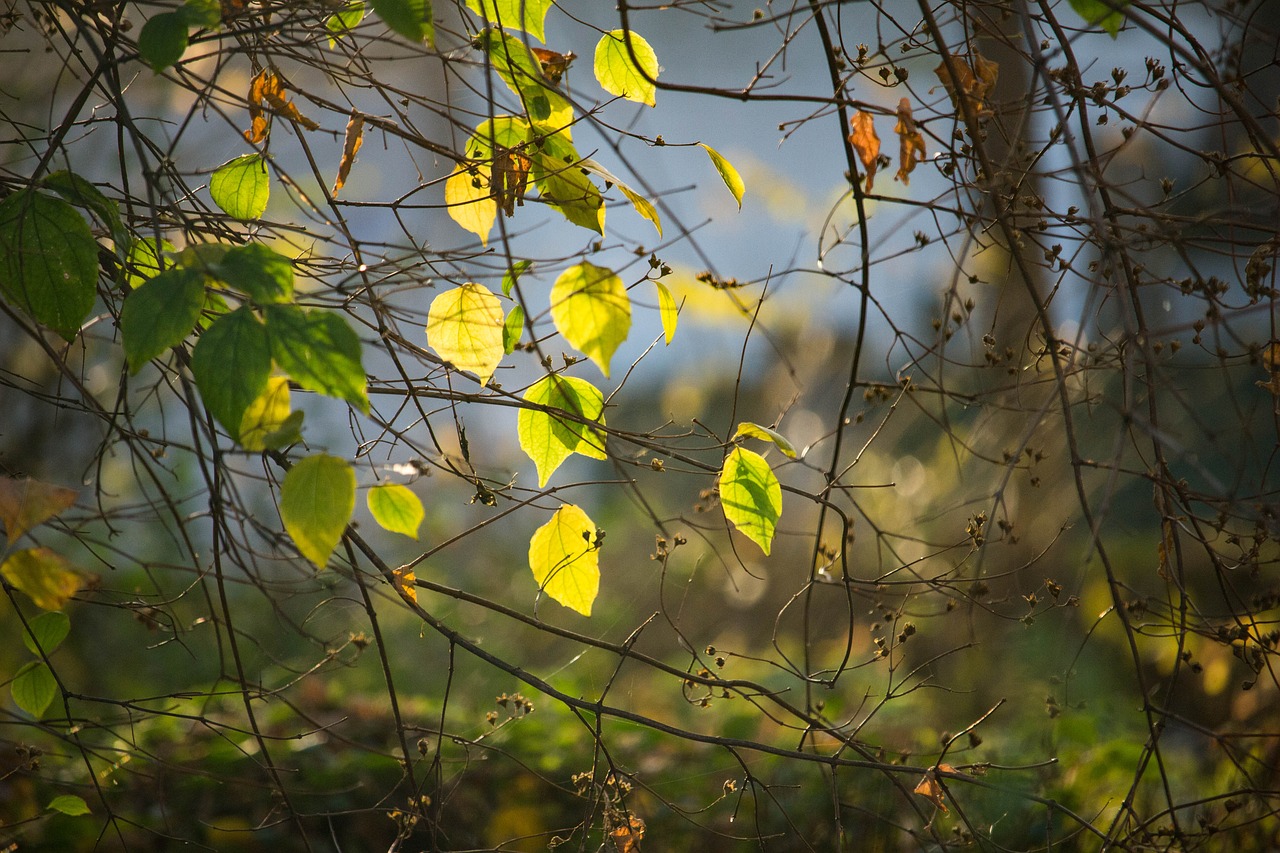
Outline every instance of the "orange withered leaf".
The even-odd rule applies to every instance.
[[[949,812],[945,803],[945,792],[936,774],[938,770],[945,773],[953,773],[957,772],[953,766],[943,763],[927,770],[913,792],[927,798],[944,813]]]
[[[392,572],[396,589],[407,599],[415,604],[417,603],[416,584],[416,574],[410,569],[394,569]]]
[[[248,103],[251,122],[251,128],[243,134],[250,143],[259,143],[266,139],[268,129],[267,108],[287,118],[297,122],[309,130],[316,130],[320,126],[315,122],[302,115],[292,101],[287,98],[287,91],[278,75],[264,67],[251,81],[248,96]]]
[[[901,98],[897,111],[898,120],[895,126],[895,131],[900,137],[900,163],[896,177],[909,186],[909,176],[917,164],[925,159],[925,142],[914,121],[910,101],[906,98]]]
[[[957,108],[961,109],[960,97],[967,99],[976,113],[980,114],[989,113],[985,100],[994,88],[998,78],[999,67],[997,63],[989,60],[975,52],[971,57],[952,57],[957,79],[953,80],[952,75],[945,60],[934,70]]]
[[[646,827],[644,820],[635,815],[628,815],[626,824],[619,823],[613,827],[609,834],[610,839],[618,853],[640,853],[640,842],[644,836]]]
[[[514,216],[514,206],[523,206],[532,160],[518,149],[499,148],[493,162],[490,195],[508,217]]]
[[[345,183],[363,140],[363,129],[364,119],[362,114],[353,111],[345,130],[343,152],[333,190],[334,197],[336,196]]]
[[[548,81],[554,85],[558,84],[569,67],[577,57],[573,52],[561,53],[541,48],[531,47],[532,52],[540,64],[543,75]]]
[[[866,191],[871,191],[877,167],[881,144],[880,140],[875,131],[873,117],[868,111],[859,110],[854,113],[850,120],[852,131],[848,139],[856,151],[867,173]]]

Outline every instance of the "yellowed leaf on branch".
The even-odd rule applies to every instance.
[[[644,836],[646,827],[644,820],[636,815],[627,815],[625,824],[620,821],[611,829],[609,836],[617,853],[640,853],[640,843]]]
[[[880,140],[875,131],[873,117],[869,112],[862,110],[857,110],[850,120],[852,131],[848,139],[856,151],[867,173],[866,192],[871,191],[877,167],[881,144]]]
[[[415,604],[417,603],[416,584],[416,576],[413,570],[409,569],[396,569],[392,571],[395,588],[407,599]]]
[[[962,109],[960,97],[966,99],[977,114],[990,114],[985,100],[993,90],[998,79],[999,67],[997,63],[989,60],[975,52],[971,57],[953,57],[952,61],[955,67],[958,80],[953,80],[946,61],[939,64],[934,72],[939,78],[958,110]]]
[[[900,137],[900,164],[896,177],[902,181],[905,185],[909,185],[909,176],[917,164],[925,159],[925,142],[914,121],[910,101],[906,98],[902,98],[897,111],[898,120],[895,126],[895,131]]]
[[[302,115],[292,101],[287,98],[287,91],[277,74],[264,67],[251,81],[248,97],[251,128],[243,134],[250,143],[260,143],[266,139],[268,126],[267,108],[284,117],[297,122],[309,130],[316,130],[320,126],[315,122]]]
[[[516,149],[499,149],[492,164],[491,195],[507,217],[513,216],[515,206],[523,206],[532,164],[532,159]]]
[[[953,766],[945,763],[928,769],[914,790],[914,792],[928,799],[945,814],[949,811],[944,801],[945,797],[944,790],[936,775],[938,771],[946,773],[953,773],[957,772]]]
[[[333,190],[334,197],[345,184],[356,156],[363,142],[363,128],[364,120],[363,115],[357,112],[353,112],[346,126],[344,140],[343,152]]]
[[[74,490],[30,479],[0,478],[0,524],[4,527],[5,536],[10,544],[30,529],[56,516],[74,504],[78,493]]]

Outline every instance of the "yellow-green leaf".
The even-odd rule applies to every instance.
[[[622,280],[610,269],[584,262],[568,269],[558,277],[551,291],[551,315],[556,327],[569,343],[593,360],[607,378],[610,373],[610,360],[617,348],[628,336],[631,321],[630,300]]]
[[[662,226],[659,214],[654,204],[618,178],[593,159],[584,159],[579,163],[580,167],[589,171],[605,180],[607,189],[609,184],[616,186],[631,203],[636,211],[644,218],[652,223],[661,237]]]
[[[367,505],[375,521],[384,529],[418,539],[418,531],[425,516],[425,512],[422,502],[412,490],[400,484],[381,484],[370,489],[367,496]]]
[[[459,164],[445,183],[445,201],[449,215],[458,225],[479,237],[483,245],[487,245],[487,238],[497,218],[497,203],[491,198],[488,184],[489,168],[476,166],[474,174],[465,166]]]
[[[75,490],[41,482],[33,479],[0,478],[0,522],[4,527],[6,538],[10,544],[28,530],[59,514],[74,504],[78,494]]]
[[[521,30],[541,41],[545,41],[544,24],[547,13],[553,4],[552,0],[466,0],[467,7],[487,22],[499,25],[504,28]]]
[[[521,337],[523,331],[525,316],[522,306],[518,304],[511,309],[504,322],[503,335],[503,354],[509,354],[513,352]]]
[[[259,154],[248,154],[233,159],[219,167],[211,177],[209,187],[211,196],[218,207],[235,219],[246,220],[258,219],[265,212],[269,198],[270,182],[265,161]]]
[[[275,376],[268,379],[266,389],[246,409],[240,425],[239,442],[247,451],[261,451],[268,448],[290,421],[291,409],[289,383],[287,377]]]
[[[572,106],[566,98],[550,86],[543,74],[541,64],[523,40],[500,30],[488,29],[478,36],[479,46],[488,53],[493,67],[500,77],[519,98],[532,123],[547,131],[569,137],[574,116]]]
[[[617,29],[603,35],[597,44],[594,59],[595,74],[601,87],[608,92],[652,107],[656,102],[656,80],[661,69],[655,51],[645,39],[634,32]]]
[[[665,344],[669,345],[673,338],[677,327],[678,317],[678,308],[674,299],[668,288],[660,282],[654,281],[658,293],[660,318],[664,332]]]
[[[532,176],[542,199],[553,205],[571,222],[602,234],[605,218],[605,210],[599,190],[584,173],[582,161],[567,135],[560,133],[542,138],[540,144],[529,149],[532,155]]]
[[[354,509],[356,479],[352,467],[343,459],[318,453],[300,460],[287,473],[281,488],[280,511],[286,529],[303,555],[319,568],[323,568],[342,535]]]
[[[518,416],[518,439],[521,447],[534,462],[539,473],[539,487],[545,486],[551,475],[568,456],[575,453],[598,459],[606,459],[603,433],[587,424],[568,418],[561,418],[540,409],[522,408]],[[603,425],[603,394],[584,379],[551,374],[529,388],[522,399],[534,405],[560,410]]]
[[[727,456],[721,473],[720,498],[725,517],[742,533],[762,548],[766,555],[770,554],[772,540],[782,509],[782,501],[780,484],[765,459],[758,454],[736,446]]]
[[[56,610],[39,614],[28,620],[27,626],[28,630],[23,635],[24,644],[33,655],[50,655],[59,647],[70,631],[70,619],[63,613]]]
[[[0,572],[7,581],[28,596],[41,609],[52,611],[61,610],[67,602],[83,585],[85,578],[66,558],[49,548],[32,548],[12,552],[0,567]]]
[[[745,190],[745,184],[735,167],[717,151],[710,146],[703,143],[698,144],[707,152],[714,166],[724,182],[733,195],[740,210],[742,205],[742,200]]]
[[[42,717],[44,713],[57,695],[58,690],[56,681],[44,661],[31,661],[20,668],[10,684],[11,694],[15,704],[21,709],[37,719]]]
[[[555,601],[586,616],[590,616],[593,603],[598,593],[600,574],[598,563],[599,535],[595,525],[582,509],[572,504],[566,504],[559,509],[551,519],[534,533],[529,545],[529,565],[540,588]]]
[[[428,0],[372,0],[372,5],[375,12],[390,29],[413,42],[424,42],[430,47],[434,42],[434,27],[432,3]]]
[[[738,427],[733,437],[734,440],[744,436],[751,437],[771,442],[776,445],[783,454],[793,459],[797,457],[797,453],[793,445],[777,431],[752,422],[741,422]]]
[[[455,368],[477,374],[482,386],[488,382],[503,356],[504,315],[498,297],[481,285],[470,282],[440,294],[433,300],[429,312],[426,332],[429,344],[441,358],[453,364]]]
[[[83,798],[75,795],[64,794],[53,798],[46,806],[46,810],[60,813],[69,816],[80,816],[92,813]]]

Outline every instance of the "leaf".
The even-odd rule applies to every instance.
[[[1110,3],[1105,0],[1069,0],[1070,7],[1088,24],[1100,26],[1105,31],[1114,39],[1118,37],[1118,33],[1125,20],[1125,16],[1122,10],[1128,6],[1128,0],[1120,0]]]
[[[155,238],[146,237],[133,240],[130,244],[125,261],[126,267],[126,284],[131,288],[136,288],[146,281],[153,278],[162,271],[162,267],[166,262],[162,261],[162,254],[176,250],[173,244],[162,238],[158,249]],[[172,267],[172,262],[167,262],[167,266]]]
[[[674,299],[668,288],[660,282],[654,282],[657,289],[659,304],[659,312],[664,333],[665,345],[669,345],[673,338],[676,331],[678,319],[678,309]]]
[[[371,407],[367,395],[367,378],[363,368],[361,343],[357,335],[345,319],[335,312],[321,309],[310,310],[294,305],[268,305],[263,310],[272,359],[303,388],[348,402],[366,415]]]
[[[953,766],[943,763],[927,770],[921,780],[912,791],[928,799],[944,813],[949,812],[945,803],[945,792],[936,774],[938,770],[945,773],[953,773],[957,772]]]
[[[418,539],[418,532],[425,515],[425,511],[421,501],[415,493],[405,486],[398,484],[383,484],[372,487],[367,496],[367,506],[375,521],[384,529]]]
[[[192,353],[191,370],[206,406],[233,438],[239,439],[238,431],[246,410],[265,390],[271,369],[271,345],[266,328],[246,305],[218,318],[201,334]]]
[[[659,236],[662,236],[662,226],[658,212],[654,204],[627,185],[593,159],[586,159],[578,163],[581,167],[606,180],[606,189],[609,184],[615,185],[631,203],[636,211],[655,226]]]
[[[363,142],[364,115],[353,110],[345,129],[343,151],[332,193],[336,197],[339,191],[345,184],[356,156]]]
[[[67,202],[43,193],[25,189],[13,193],[0,204],[0,291],[8,301],[39,323],[48,327],[70,342],[92,310],[96,297],[98,247],[84,218]]]
[[[900,164],[896,177],[902,181],[905,185],[909,185],[909,176],[918,162],[923,162],[926,156],[924,140],[913,119],[911,103],[904,97],[900,101],[897,111],[898,120],[895,126],[895,131],[900,137]]]
[[[503,354],[511,354],[519,342],[523,332],[525,316],[522,306],[516,304],[509,312],[503,325]]]
[[[265,212],[269,198],[270,182],[264,158],[257,154],[246,154],[231,160],[219,167],[212,175],[209,186],[211,195],[217,206],[233,218],[245,221],[257,219]]]
[[[584,262],[568,269],[557,278],[550,295],[551,315],[556,327],[569,343],[594,361],[605,376],[609,377],[611,357],[628,335],[631,320],[630,301],[622,280],[610,269]]]
[[[29,632],[23,632],[23,642],[33,655],[51,655],[64,641],[70,630],[70,620],[63,612],[52,611],[39,614],[28,621]]]
[[[92,812],[82,797],[74,795],[64,794],[56,797],[47,804],[46,810],[60,813],[71,817],[86,815]]]
[[[656,103],[656,80],[661,70],[654,50],[646,40],[634,32],[617,29],[603,35],[596,45],[594,60],[594,73],[601,87],[609,93],[653,107]]]
[[[971,57],[953,56],[952,61],[957,69],[958,84],[954,81],[945,61],[941,62],[935,69],[936,73],[957,109],[962,109],[961,99],[968,103],[973,111],[978,114],[991,113],[986,104],[986,98],[994,88],[998,78],[999,65],[975,52]]]
[[[429,344],[441,358],[453,364],[454,368],[475,373],[483,386],[487,384],[504,355],[503,337],[504,331],[503,313],[498,297],[479,284],[469,282],[438,295],[430,306],[426,331]]]
[[[292,260],[258,242],[230,247],[212,267],[211,273],[233,288],[245,294],[258,305],[292,302],[294,293],[294,270]]]
[[[32,548],[11,552],[0,567],[0,574],[11,584],[24,593],[40,608],[49,611],[61,610],[72,596],[83,586],[85,578],[66,558],[49,548]]]
[[[317,123],[301,114],[291,99],[287,98],[287,90],[278,74],[265,66],[251,81],[247,99],[251,123],[251,128],[243,133],[247,141],[253,144],[261,143],[266,139],[269,124],[267,107],[273,113],[298,123],[310,130],[315,130],[319,127]]]
[[[872,114],[863,110],[857,110],[850,120],[852,131],[848,138],[857,153],[867,173],[866,192],[871,192],[877,167],[881,143],[874,127],[874,120]]]
[[[365,15],[366,9],[363,0],[351,0],[342,9],[328,17],[325,22],[325,28],[330,34],[329,45],[332,49],[336,44],[336,39],[343,37],[361,23]]]
[[[491,198],[487,182],[488,170],[459,164],[447,180],[445,186],[445,201],[449,215],[456,223],[466,230],[477,235],[483,244],[487,245],[488,236],[497,217],[497,203]],[[482,171],[485,178],[479,177]]]
[[[528,270],[532,265],[532,261],[528,260],[520,260],[513,264],[504,275],[502,282],[502,293],[509,298],[520,276]]]
[[[117,202],[107,197],[91,182],[71,171],[61,170],[47,174],[40,184],[57,193],[70,203],[86,209],[108,230],[115,245],[117,253],[123,255],[130,247],[132,241],[121,219]]]
[[[742,206],[742,199],[745,192],[745,184],[735,167],[717,151],[710,146],[703,143],[698,143],[708,154],[715,168],[737,202],[740,210]]]
[[[535,464],[539,475],[539,488],[543,487],[562,462],[575,452],[596,459],[606,459],[604,434],[587,423],[560,417],[538,408],[522,408],[518,415],[518,440],[521,447]],[[549,374],[530,387],[523,398],[528,404],[562,411],[588,421],[603,424],[603,395],[594,385],[580,378]]]
[[[537,47],[530,47],[531,51],[538,62],[543,76],[553,85],[558,85],[569,68],[578,56],[571,51],[564,53]]]
[[[548,11],[553,4],[553,0],[467,0],[466,4],[469,9],[489,23],[496,24],[504,28],[521,30],[541,41],[545,41],[544,23]]]
[[[0,478],[0,521],[4,526],[6,537],[10,545],[27,531],[64,511],[76,502],[78,491],[30,479]]]
[[[121,310],[120,326],[123,348],[132,374],[136,374],[144,365],[182,343],[192,333],[199,318],[205,299],[205,274],[197,269],[181,267],[167,269],[135,288],[126,299]]]
[[[286,475],[281,488],[280,511],[285,527],[303,556],[322,569],[339,541],[354,510],[356,481],[354,470],[344,459],[318,453],[296,462]]]
[[[792,459],[797,458],[797,453],[793,445],[777,431],[752,422],[741,422],[733,436],[733,440],[746,436],[760,439],[771,442],[776,445],[783,454]]]
[[[434,45],[434,31],[432,5],[431,0],[372,0],[372,7],[380,19],[393,31],[411,41],[420,43],[424,42],[429,46]]]
[[[585,616],[590,616],[593,603],[598,594],[600,573],[598,565],[599,539],[598,529],[584,511],[572,504],[565,504],[559,508],[550,520],[536,531],[530,541],[529,552],[529,565],[540,588],[553,600]]]
[[[244,449],[255,452],[270,449],[278,449],[291,441],[301,423],[303,412],[298,412],[295,425],[291,405],[288,378],[278,376],[268,378],[264,391],[246,409],[240,423],[239,442]]]
[[[44,661],[31,661],[20,668],[10,684],[11,694],[15,704],[21,709],[37,719],[41,718],[58,693],[57,683]]]
[[[495,157],[491,167],[491,196],[508,217],[513,216],[515,206],[523,206],[532,160],[518,149],[502,149]]]
[[[401,595],[410,600],[413,604],[417,604],[416,575],[412,569],[404,568],[397,568],[392,570],[393,582],[394,587]]]
[[[140,58],[150,66],[154,72],[158,73],[178,62],[188,47],[188,25],[181,15],[175,12],[166,12],[154,16],[144,24],[138,36],[138,49]]]
[[[581,159],[571,142],[563,133],[542,138],[540,146],[533,147],[533,176],[542,198],[554,206],[571,222],[602,234],[605,216],[603,200],[597,187],[588,179],[581,166]]]
[[[641,853],[640,843],[645,835],[646,827],[645,821],[636,814],[628,814],[624,823],[620,820],[609,832],[609,837],[615,850],[619,853]]]
[[[781,487],[764,457],[741,447],[734,447],[725,459],[720,482],[720,498],[725,517],[742,533],[758,545],[767,556],[770,552],[772,540],[782,510]]]
[[[563,133],[566,137],[570,137],[570,128],[574,118],[572,106],[566,98],[550,86],[550,81],[544,76],[542,64],[523,40],[503,31],[490,28],[477,35],[476,43],[489,55],[492,66],[499,76],[520,99],[531,123],[551,133]]]
[[[221,23],[222,17],[221,1],[217,0],[189,0],[175,11],[187,26],[205,29],[211,29],[216,27]]]

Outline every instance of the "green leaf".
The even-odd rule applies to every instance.
[[[367,505],[375,521],[384,529],[418,539],[418,532],[425,515],[425,511],[421,501],[414,492],[405,486],[397,484],[381,484],[370,489],[367,498]]]
[[[428,0],[372,0],[373,9],[380,19],[393,31],[413,42],[424,42],[430,47],[434,42],[434,33],[432,3]]]
[[[134,240],[130,243],[125,261],[126,267],[126,284],[131,288],[136,288],[146,281],[153,278],[165,268],[173,267],[173,262],[163,259],[163,254],[175,251],[175,247],[167,240],[161,239],[158,250],[155,238],[147,237]]]
[[[83,585],[84,577],[66,558],[49,548],[32,548],[11,552],[0,566],[0,573],[8,582],[28,596],[39,608],[50,611],[61,610],[67,602]]]
[[[325,28],[331,35],[329,42],[331,49],[336,43],[336,39],[344,36],[360,24],[365,16],[366,8],[363,0],[353,0],[345,5],[342,9],[328,17],[325,22]]]
[[[46,810],[60,813],[69,816],[80,816],[92,813],[90,809],[82,797],[65,794],[56,797],[47,804]]]
[[[519,98],[532,123],[551,132],[561,133],[568,139],[573,119],[573,111],[571,103],[550,85],[543,75],[541,64],[524,41],[500,30],[487,29],[478,36],[478,43],[489,55],[493,67],[500,77]]]
[[[0,523],[3,523],[7,540],[10,545],[28,530],[59,514],[74,504],[79,493],[75,490],[45,483],[29,478],[0,478]]]
[[[259,305],[274,303],[287,303],[292,301],[294,288],[294,272],[292,260],[260,243],[250,243],[229,248],[213,268],[212,274],[232,287],[246,294]]]
[[[556,207],[571,222],[602,234],[605,217],[605,210],[600,192],[584,173],[578,153],[570,141],[562,133],[542,138],[541,144],[532,149],[532,174],[542,198]]]
[[[24,631],[23,642],[32,654],[38,655],[43,651],[44,655],[51,655],[61,644],[69,634],[70,626],[69,618],[62,612],[52,611],[39,614],[28,621],[29,633]]]
[[[489,182],[490,169],[486,166],[474,166],[475,174],[466,166],[459,164],[445,182],[445,201],[449,215],[456,223],[466,230],[477,235],[485,246],[497,216],[497,203],[490,197]]]
[[[714,166],[724,182],[733,195],[740,210],[742,205],[742,200],[745,190],[745,185],[735,167],[717,151],[710,146],[703,143],[698,143],[708,154]]]
[[[43,186],[56,192],[66,200],[89,211],[110,233],[117,252],[122,255],[130,247],[132,242],[120,216],[118,203],[106,197],[93,183],[74,173],[66,170],[49,173],[42,181]]]
[[[569,343],[593,360],[607,378],[610,374],[610,360],[617,348],[628,336],[631,318],[630,301],[622,280],[610,269],[584,262],[567,270],[558,277],[551,291],[551,315],[556,327]]]
[[[41,718],[58,693],[57,683],[44,661],[32,661],[20,668],[10,684],[11,694],[15,704],[21,709],[37,719]]]
[[[767,556],[770,552],[772,540],[782,509],[781,487],[764,457],[741,447],[735,447],[726,457],[720,479],[720,498],[725,517],[742,533],[758,545]]]
[[[98,247],[84,218],[67,202],[49,195],[27,189],[17,191],[0,203],[0,291],[11,304],[70,341],[91,312],[96,298],[97,258]]]
[[[476,374],[482,386],[486,385],[504,355],[503,337],[504,331],[503,313],[498,297],[479,284],[469,282],[438,295],[430,306],[426,331],[429,344],[441,358],[453,364],[455,368]]]
[[[367,379],[362,363],[362,349],[358,336],[345,319],[331,310],[307,310],[294,305],[268,305],[263,311],[270,343],[270,351],[277,364],[296,382],[304,388],[349,402],[363,413],[368,414]]]
[[[206,405],[226,430],[236,439],[245,411],[265,390],[271,369],[271,345],[266,328],[246,305],[217,319],[201,335],[192,353],[191,370]]]
[[[502,291],[505,297],[510,297],[513,290],[520,276],[524,274],[532,265],[532,261],[526,259],[518,261],[510,267],[504,275],[502,282]]]
[[[287,378],[279,376],[269,377],[264,392],[247,407],[242,418],[239,431],[239,443],[247,450],[256,452],[268,449],[278,449],[297,439],[303,412],[291,412],[290,390]]]
[[[138,48],[140,56],[157,74],[180,60],[188,46],[188,26],[181,15],[175,12],[166,12],[154,16],[144,24],[138,38]]]
[[[760,439],[771,442],[777,446],[782,453],[792,459],[797,458],[797,453],[793,445],[777,431],[752,422],[741,422],[738,427],[733,437],[734,440],[744,436]]]
[[[1114,4],[1101,0],[1069,0],[1070,7],[1088,24],[1092,26],[1099,26],[1115,39],[1124,23],[1125,15],[1122,10],[1128,6],[1128,0],[1118,0]]]
[[[521,30],[541,41],[545,41],[544,23],[547,13],[553,4],[553,0],[466,0],[466,4],[469,9],[489,23],[499,25],[503,28]]]
[[[529,545],[529,564],[537,584],[550,598],[585,616],[590,617],[593,603],[598,594],[600,572],[598,564],[599,542],[596,526],[581,508],[571,504],[565,504],[558,509],[551,519],[534,533]]]
[[[540,488],[545,486],[550,477],[563,461],[575,453],[598,459],[606,459],[604,434],[587,423],[560,417],[537,408],[522,408],[518,415],[518,440],[521,447],[537,467]],[[594,385],[580,378],[549,374],[528,389],[523,398],[527,403],[563,412],[603,425],[603,395]]]
[[[503,354],[511,354],[519,342],[523,332],[525,317],[523,307],[517,304],[509,312],[503,325]]]
[[[217,27],[222,21],[222,9],[220,0],[188,0],[176,12],[186,25],[197,28],[210,29]]]
[[[607,190],[609,184],[615,185],[631,203],[634,209],[644,218],[650,221],[655,227],[659,236],[663,235],[660,217],[654,204],[615,176],[593,159],[585,159],[580,162],[580,166],[605,180]]]
[[[660,282],[655,281],[659,302],[659,311],[664,334],[665,344],[669,345],[673,338],[677,327],[678,317],[678,308],[674,299],[668,288]]]
[[[147,281],[130,293],[121,309],[120,326],[123,346],[131,373],[135,374],[152,359],[160,356],[179,344],[191,334],[200,316],[205,296],[204,275],[200,270],[188,268],[170,268]]]
[[[323,568],[332,552],[340,540],[354,509],[356,480],[354,470],[344,459],[318,453],[295,463],[286,475],[281,488],[280,511],[286,529],[303,555],[319,568]]]
[[[246,154],[226,162],[213,173],[209,184],[211,196],[218,207],[233,218],[245,221],[258,219],[265,211],[269,200],[270,182],[265,161],[259,154]]]
[[[644,38],[635,33],[617,29],[603,35],[597,44],[594,57],[594,71],[600,86],[608,93],[654,107],[656,102],[656,80],[661,70],[654,50]]]

